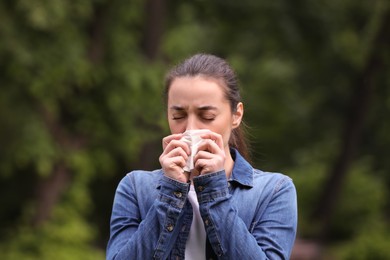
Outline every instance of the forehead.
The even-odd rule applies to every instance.
[[[168,103],[177,102],[193,103],[194,102],[207,102],[211,103],[220,102],[228,102],[225,91],[226,91],[225,86],[222,80],[207,77],[199,76],[193,77],[180,77],[173,80],[170,86],[168,96]]]

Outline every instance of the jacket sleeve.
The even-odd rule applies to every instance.
[[[283,175],[278,175],[277,181],[273,183],[274,187],[270,193],[256,212],[254,219],[250,220],[252,226],[248,228],[244,220],[240,218],[237,209],[232,202],[227,183],[225,172],[219,172],[201,176],[194,179],[194,184],[200,206],[200,210],[201,214],[211,246],[219,259],[289,259],[296,235],[297,217],[296,191],[291,179]],[[256,201],[244,203],[256,203]]]
[[[137,196],[137,189],[142,189],[142,187],[137,187],[134,174],[130,173],[122,179],[117,188],[114,200],[110,224],[110,238],[107,246],[106,259],[165,259],[171,251],[180,230],[180,221],[183,214],[183,210],[187,197],[189,185],[175,181],[164,176],[161,177],[161,186],[155,200],[153,201],[144,218],[141,218],[141,207],[145,207],[145,205],[138,205],[146,200]],[[142,183],[143,186],[149,183]]]

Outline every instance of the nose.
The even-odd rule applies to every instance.
[[[199,129],[199,126],[196,116],[192,115],[189,115],[188,118],[186,128],[186,130],[194,130]]]

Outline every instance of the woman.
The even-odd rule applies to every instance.
[[[167,74],[165,97],[167,108],[167,115],[171,134],[162,140],[163,151],[159,159],[162,169],[151,171],[134,171],[126,175],[119,184],[114,201],[110,228],[111,234],[107,249],[107,259],[288,259],[296,236],[297,216],[296,191],[291,179],[281,174],[264,172],[253,168],[244,158],[248,153],[240,126],[243,117],[244,109],[240,96],[235,73],[225,60],[212,55],[197,54],[184,61]],[[195,150],[192,141],[194,131],[200,141]],[[193,160],[193,168],[183,170],[188,164],[188,160]]]

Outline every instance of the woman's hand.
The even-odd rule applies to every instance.
[[[166,176],[181,182],[186,183],[188,182],[190,177],[190,173],[184,172],[183,168],[186,164],[187,159],[190,154],[190,149],[186,143],[180,140],[183,135],[181,134],[173,134],[162,139],[163,153],[160,155],[159,160],[161,165],[164,173]]]
[[[211,131],[201,135],[201,138],[204,139],[198,146],[198,151],[194,158],[194,164],[195,168],[199,173],[200,175],[210,173],[218,172],[224,169],[225,159],[225,154],[222,136],[218,134]]]

